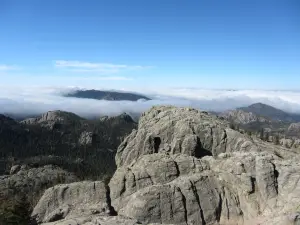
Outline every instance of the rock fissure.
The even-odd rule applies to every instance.
[[[184,209],[184,219],[186,223],[188,222],[188,218],[187,213],[188,215],[187,206],[186,198],[179,187],[177,187],[177,189],[180,193],[182,197],[182,201]]]
[[[176,168],[176,177],[179,177],[180,175],[180,170],[177,162],[175,160],[173,161]]]
[[[201,218],[202,222],[202,225],[206,225],[206,223],[203,210],[201,206],[200,199],[196,188],[193,182],[191,181],[190,180],[190,184],[194,195],[196,199],[198,205]]]
[[[109,215],[113,216],[117,216],[118,214],[117,212],[112,205],[111,200],[110,192],[110,188],[108,184],[107,186],[105,183],[106,191],[106,197],[109,211]]]

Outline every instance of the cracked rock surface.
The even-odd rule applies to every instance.
[[[101,182],[81,182],[73,184],[55,186],[47,190],[34,210],[33,216],[39,218],[38,222],[49,225],[82,224],[87,225],[142,224],[207,225],[212,224],[243,225],[262,224],[269,225],[273,224],[284,225],[300,224],[300,156],[291,150],[254,139],[230,129],[227,122],[209,114],[194,109],[161,106],[155,107],[143,114],[140,120],[138,130],[134,130],[123,142],[119,148],[116,157],[118,168],[107,187]]]

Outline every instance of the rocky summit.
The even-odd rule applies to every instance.
[[[89,181],[54,186],[46,190],[34,209],[32,216],[39,224],[50,225],[110,225],[123,224],[127,225],[146,224],[198,225],[205,224],[248,225],[253,224],[276,225],[300,224],[300,156],[292,150],[259,140],[229,128],[229,123],[217,117],[204,112],[188,108],[179,108],[168,106],[157,106],[144,113],[139,121],[138,129],[133,131],[119,146],[116,157],[117,169],[108,185],[99,181],[95,182]]]

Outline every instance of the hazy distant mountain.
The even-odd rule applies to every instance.
[[[31,115],[20,113],[3,113],[2,115],[10,118],[16,121],[21,121],[26,119],[28,118],[35,117],[38,115],[34,115],[30,114]]]
[[[110,91],[90,90],[77,90],[77,91],[64,94],[65,97],[69,97],[84,98],[101,100],[116,101],[120,101],[125,100],[130,101],[147,100],[151,100],[151,99],[143,95],[131,93],[122,92]]]
[[[265,117],[275,121],[293,122],[297,122],[300,121],[300,115],[299,115],[288,113],[274,107],[261,103],[256,103],[246,107],[242,107],[237,109],[247,112],[250,112],[255,114],[259,116]]]
[[[228,111],[222,112],[222,113],[218,115],[221,116],[230,121],[237,124],[247,124],[255,122],[265,123],[270,122],[270,119],[268,119],[264,117],[262,117],[252,112],[248,112],[241,110],[230,110]]]
[[[268,132],[277,135],[293,137],[299,137],[300,133],[300,127],[299,123],[300,119],[300,115],[288,113],[284,111],[268,105],[261,103],[256,103],[247,107],[243,107],[232,110],[227,111],[217,114],[220,116],[231,122],[233,125],[238,127],[247,131],[256,132],[261,132],[261,130],[268,130]]]

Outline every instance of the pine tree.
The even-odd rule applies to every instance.
[[[269,132],[266,132],[265,137],[265,139],[264,140],[268,142],[269,140]]]
[[[260,139],[263,140],[264,140],[264,129],[262,128],[260,132]]]
[[[280,143],[279,136],[277,133],[274,137],[274,143],[275,145],[279,145]]]

